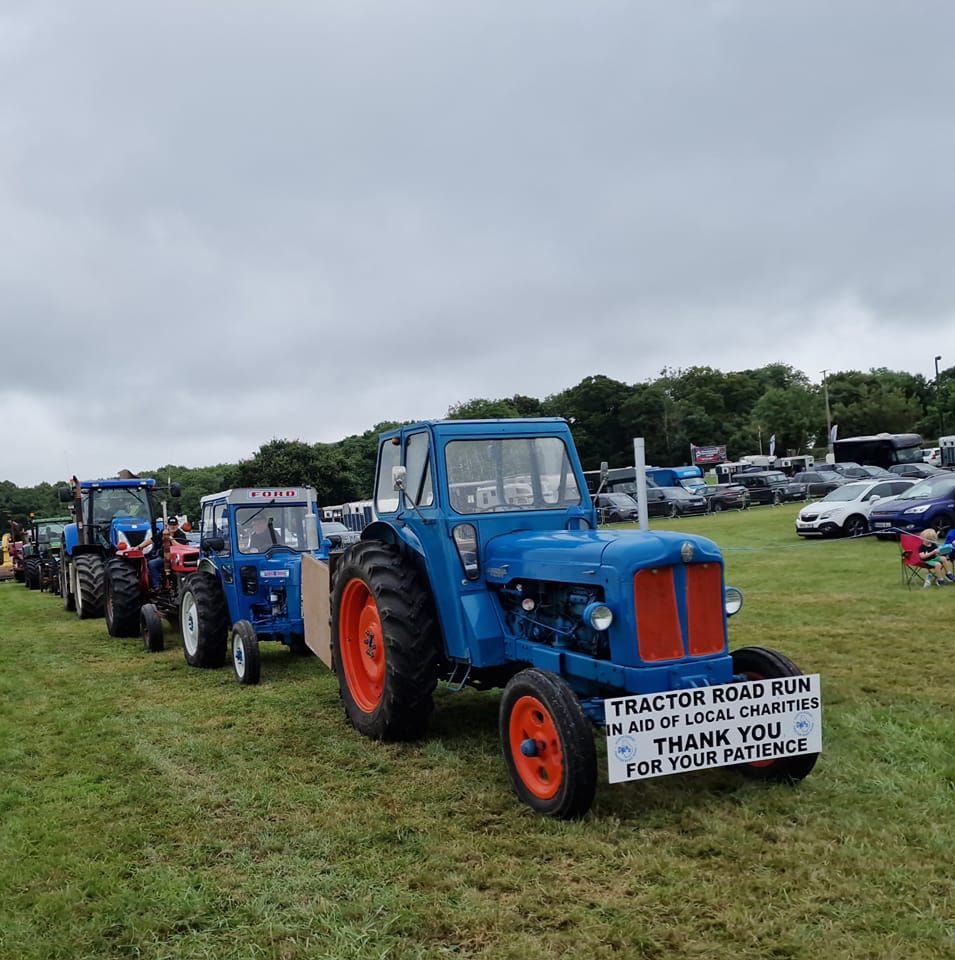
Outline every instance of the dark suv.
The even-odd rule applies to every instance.
[[[630,495],[622,493],[603,493],[593,495],[594,504],[597,510],[599,523],[612,523],[638,519],[638,506],[635,500]]]
[[[732,483],[746,486],[752,504],[779,504],[785,501],[806,500],[808,491],[804,484],[791,480],[783,473],[779,471],[740,472],[732,477]]]
[[[798,473],[793,477],[793,481],[803,484],[807,489],[808,497],[821,497],[827,495],[835,489],[848,483],[850,479],[832,470],[822,471],[813,470]]]

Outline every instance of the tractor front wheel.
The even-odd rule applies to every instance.
[[[118,558],[113,558],[107,563],[105,586],[105,617],[109,634],[114,637],[135,637],[139,631],[142,590],[140,573],[133,562]]]
[[[41,586],[41,562],[38,558],[30,557],[25,562],[25,586],[31,590],[38,590]]]
[[[424,734],[433,708],[440,634],[430,588],[411,559],[395,546],[377,541],[365,541],[351,547],[336,572],[332,606],[332,660],[347,718],[361,734],[380,740],[411,740]]]
[[[261,671],[260,648],[253,625],[248,620],[239,620],[233,626],[231,632],[232,660],[236,680],[243,685],[254,685],[259,683]]]
[[[139,615],[139,630],[143,643],[144,651],[149,652],[161,652],[164,648],[164,633],[162,619],[156,606],[150,602],[141,607]]]
[[[81,554],[74,559],[75,583],[75,610],[80,619],[97,618],[103,616],[105,576],[105,562],[99,554]]]
[[[774,650],[760,647],[745,647],[731,652],[734,673],[743,675],[748,680],[759,680],[801,676],[802,672],[791,660]],[[802,780],[811,772],[818,758],[818,753],[758,761],[737,765],[736,769],[743,775],[753,779],[794,783]]]
[[[180,624],[185,660],[191,666],[210,668],[220,668],[224,665],[227,651],[228,614],[224,595],[218,579],[211,574],[201,572],[190,575],[184,585],[180,603]]]
[[[506,766],[517,797],[537,812],[561,819],[572,819],[584,815],[591,806],[596,788],[597,766],[593,730],[572,690],[560,677],[531,667],[516,674],[505,687],[500,706],[500,734]]]

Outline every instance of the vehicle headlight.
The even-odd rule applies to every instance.
[[[926,504],[907,509],[903,512],[906,514],[921,514],[925,512],[931,508],[931,504]]]
[[[611,625],[613,621],[613,614],[610,608],[606,604],[599,602],[595,602],[589,604],[585,609],[583,615],[586,622],[588,622],[593,629],[599,631],[606,631]]]
[[[743,604],[743,596],[741,591],[737,588],[728,585],[724,592],[724,608],[727,616],[731,617],[738,613],[741,609]]]
[[[819,514],[819,515],[818,519],[823,520],[829,519],[831,515],[827,512],[826,512]]]

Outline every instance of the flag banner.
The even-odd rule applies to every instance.
[[[771,457],[775,455],[776,438],[774,433],[769,440],[769,456]]]
[[[837,438],[838,424],[833,424],[830,433],[830,442],[835,442]]]
[[[727,458],[725,445],[700,446],[690,444],[691,458],[691,462],[695,465],[700,465],[715,464],[725,462]]]

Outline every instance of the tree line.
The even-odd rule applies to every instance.
[[[777,363],[750,370],[725,372],[706,366],[662,370],[656,379],[630,384],[601,375],[586,377],[576,385],[542,399],[518,394],[502,398],[473,398],[450,407],[448,418],[482,418],[555,416],[569,419],[584,468],[597,469],[604,460],[617,467],[632,463],[632,437],[645,437],[648,464],[681,465],[690,461],[690,445],[726,445],[729,458],[768,451],[769,438],[774,435],[776,455],[812,452],[824,455],[827,435],[824,388],[791,366]],[[139,475],[178,481],[184,489],[179,511],[197,517],[200,497],[235,486],[313,485],[322,504],[337,504],[371,497],[378,434],[399,424],[387,422],[334,443],[307,443],[297,439],[271,439],[240,463],[191,468],[169,463],[138,471]],[[944,371],[937,383],[918,374],[879,368],[867,372],[849,371],[829,374],[826,381],[831,418],[841,437],[886,432],[917,432],[928,440],[955,426],[955,369]],[[21,488],[6,480],[0,483],[0,519],[24,520],[31,511],[43,516],[65,513],[53,483]]]

